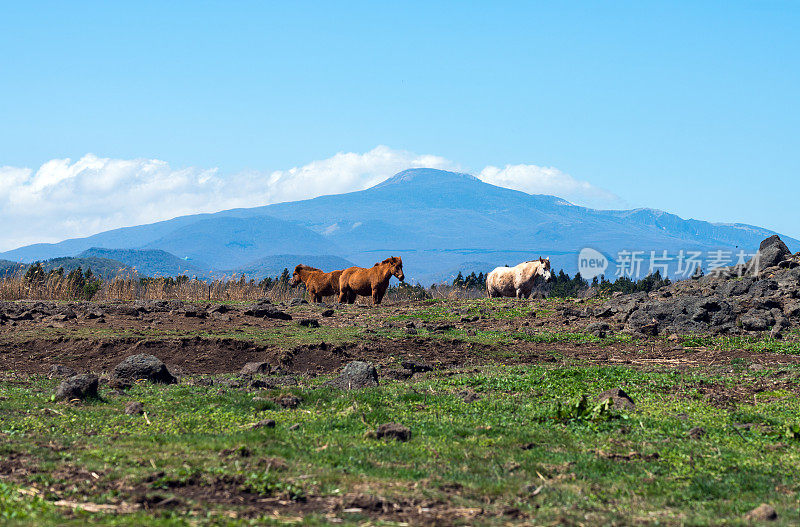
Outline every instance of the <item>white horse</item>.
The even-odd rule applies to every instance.
[[[486,280],[487,296],[492,297],[506,297],[529,298],[537,278],[541,277],[547,283],[552,277],[549,258],[522,262],[514,267],[497,267],[488,274]]]

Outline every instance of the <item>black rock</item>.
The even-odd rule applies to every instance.
[[[71,377],[77,375],[77,371],[70,367],[58,364],[60,365],[52,365],[47,376],[50,378],[62,378]]]
[[[639,327],[639,331],[643,334],[647,336],[657,336],[659,332],[659,326],[657,322],[649,322],[651,323],[644,324]]]
[[[188,318],[207,318],[207,312],[203,308],[198,306],[189,305],[184,308],[184,316]]]
[[[87,310],[84,316],[87,319],[91,320],[100,318],[104,316],[104,314],[103,310],[98,307],[96,307]]]
[[[267,301],[261,301],[248,307],[244,312],[245,315],[263,318],[269,318],[283,320],[292,320],[292,316],[280,310]]]
[[[92,398],[98,398],[98,390],[99,380],[98,376],[91,374],[83,374],[70,377],[61,382],[56,391],[55,400],[70,400],[77,399],[82,400]]]
[[[140,315],[139,310],[135,307],[128,305],[124,305],[113,306],[108,308],[108,311],[118,315],[137,317]]]
[[[635,409],[635,404],[631,397],[623,390],[619,388],[615,388],[602,392],[598,397],[598,401],[601,402],[611,399],[613,403],[613,407],[617,409],[631,410]]]
[[[604,338],[607,332],[610,328],[609,324],[602,322],[596,322],[590,324],[586,326],[586,332],[592,335],[596,336],[600,338]]]
[[[773,235],[761,242],[758,253],[759,257],[758,262],[758,268],[759,272],[769,267],[777,265],[791,255],[791,253],[786,245],[778,235]]]
[[[432,366],[412,360],[402,361],[402,366],[413,373],[427,372],[433,370]]]
[[[742,328],[748,331],[765,331],[771,326],[774,321],[774,319],[769,312],[751,310],[742,316],[740,321]]]
[[[316,328],[320,327],[319,321],[315,319],[302,319],[297,323],[301,326],[305,327]]]
[[[60,313],[53,315],[53,320],[58,321],[66,321],[78,318],[73,310],[69,308],[64,308]]]
[[[275,402],[279,405],[284,408],[293,409],[297,408],[303,401],[303,399],[294,395],[289,394],[278,397]]]
[[[608,306],[604,306],[602,307],[596,308],[594,312],[594,316],[598,318],[606,318],[612,316],[615,312],[615,310]]]
[[[276,424],[276,421],[272,419],[266,419],[258,422],[253,425],[252,425],[251,429],[268,428],[275,428]]]
[[[761,523],[769,521],[775,521],[778,519],[778,515],[775,509],[770,504],[763,503],[746,514],[745,513],[744,519],[749,523]]]
[[[138,401],[131,401],[126,404],[124,412],[128,415],[141,415],[144,411],[143,403]]]
[[[411,432],[409,428],[403,425],[396,423],[385,423],[387,424],[380,425],[375,432],[375,436],[380,439],[382,438],[393,439],[404,442],[409,440],[411,436]]]
[[[30,311],[25,311],[20,314],[9,317],[11,320],[18,321],[24,321],[33,320],[33,313]]]
[[[155,356],[146,354],[138,354],[128,357],[116,366],[114,370],[114,375],[117,379],[132,382],[142,379],[156,383],[172,384],[178,381],[168,370],[165,364]]]
[[[248,362],[241,369],[240,373],[244,375],[263,374],[268,374],[270,371],[270,367],[269,363],[265,362]]]
[[[325,383],[326,385],[342,389],[358,389],[368,387],[373,387],[378,385],[378,378],[377,371],[371,363],[362,361],[352,361],[345,366],[338,377]]]
[[[334,314],[335,313],[333,309],[327,309],[323,311],[322,310],[321,316],[324,317],[332,317]]]

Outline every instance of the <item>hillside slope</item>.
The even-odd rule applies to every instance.
[[[177,257],[171,253],[158,249],[147,250],[127,249],[107,249],[94,247],[80,253],[79,257],[83,258],[96,257],[118,261],[134,269],[140,274],[146,276],[204,275],[205,271],[200,267]]]
[[[425,168],[406,170],[367,190],[286,203],[182,217],[160,223],[116,230],[54,244],[38,244],[0,254],[2,258],[22,261],[77,254],[90,248],[163,250],[194,266],[214,271],[243,269],[259,258],[284,255],[336,256],[366,267],[390,255],[403,256],[408,279],[429,282],[448,278],[454,269],[462,269],[467,262],[481,262],[482,267],[511,264],[540,256],[550,256],[554,266],[572,273],[577,269],[577,253],[584,247],[596,248],[613,260],[607,275],[614,274],[613,261],[618,251],[670,252],[686,251],[739,250],[755,251],[760,241],[775,232],[754,226],[738,224],[717,224],[696,220],[686,220],[666,212],[649,209],[606,211],[578,207],[557,197],[529,194],[487,184],[470,175]],[[798,240],[782,236],[792,250],[800,249]]]

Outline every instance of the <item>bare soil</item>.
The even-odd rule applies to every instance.
[[[75,318],[64,322],[42,317],[0,326],[0,371],[22,373],[46,374],[54,363],[68,366],[79,372],[107,372],[126,357],[136,353],[148,353],[159,357],[177,374],[205,374],[236,373],[246,362],[263,361],[286,373],[314,375],[335,372],[352,359],[370,361],[386,370],[398,369],[400,361],[413,360],[441,369],[469,367],[488,364],[579,363],[673,369],[730,365],[733,359],[743,359],[764,367],[775,367],[800,363],[800,356],[781,353],[757,353],[742,349],[725,350],[697,347],[687,348],[663,338],[641,338],[626,342],[577,342],[556,339],[552,342],[531,342],[520,337],[505,343],[479,342],[469,338],[470,331],[493,331],[523,336],[552,332],[582,332],[589,320],[564,315],[561,309],[545,315],[501,319],[484,316],[476,320],[431,320],[397,319],[420,308],[420,303],[407,302],[374,308],[362,306],[338,309],[333,317],[320,317],[321,308],[305,305],[291,310],[295,320],[285,321],[244,315],[241,307],[222,315],[203,318],[172,312],[154,312],[133,316],[107,313],[100,319]],[[262,343],[254,335],[281,329],[290,336],[269,344]],[[361,330],[356,336],[339,338],[340,342],[326,342],[325,334],[344,328]],[[321,328],[301,328],[297,321],[310,318],[317,320]],[[296,331],[305,343],[299,344],[291,336]],[[495,309],[502,310],[515,304],[501,304]],[[424,336],[415,334],[418,328],[427,330]],[[452,329],[465,337],[453,337]]]

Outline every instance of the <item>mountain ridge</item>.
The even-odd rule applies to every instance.
[[[500,265],[551,254],[554,265],[573,273],[577,267],[577,252],[584,247],[594,247],[610,256],[622,250],[668,251],[746,248],[755,252],[760,241],[776,232],[748,224],[717,224],[678,216],[658,209],[606,210],[592,209],[575,205],[555,196],[530,194],[485,183],[472,175],[433,169],[417,168],[403,171],[367,189],[291,202],[180,217],[137,227],[127,227],[55,244],[37,244],[0,254],[0,259],[21,260],[77,254],[89,248],[163,250],[208,270],[236,269],[262,257],[291,254],[338,257],[365,267],[390,255],[402,256],[409,279],[428,282],[447,279],[450,272],[469,260]],[[798,240],[781,236],[794,251],[800,248]]]

